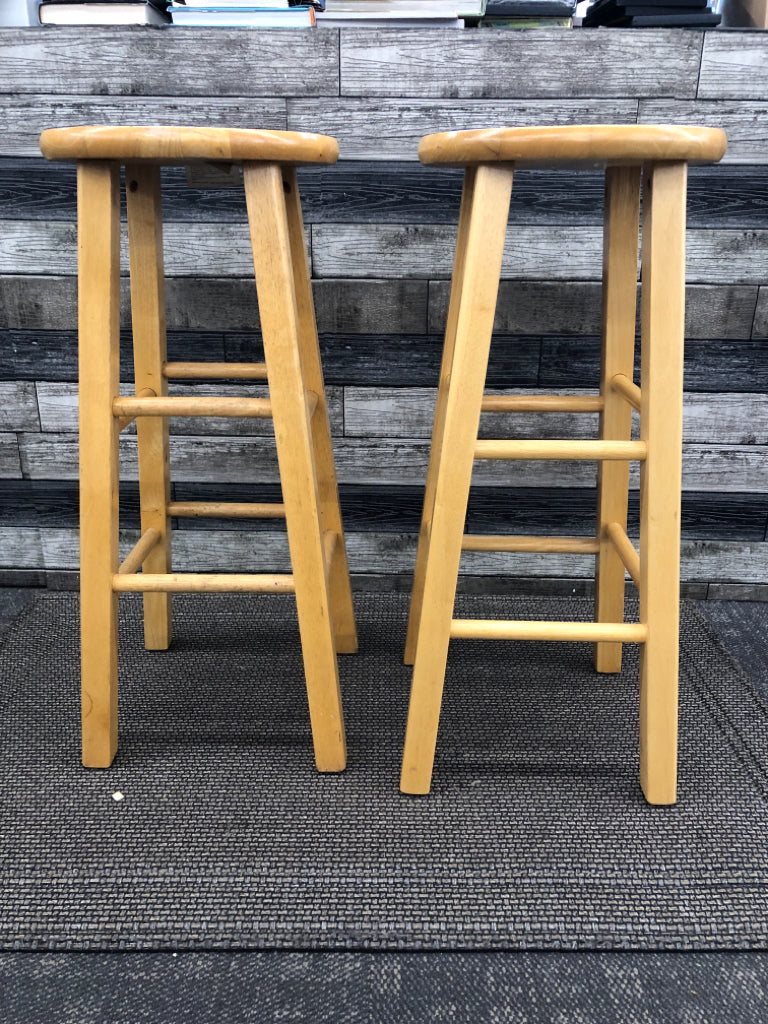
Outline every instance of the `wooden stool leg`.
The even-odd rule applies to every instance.
[[[130,256],[131,301],[136,394],[149,388],[155,396],[167,395],[169,389],[162,370],[166,359],[166,322],[160,186],[160,172],[158,167],[138,164],[126,167],[127,214]],[[144,561],[144,570],[151,574],[169,573],[171,569],[171,539],[170,520],[167,511],[170,500],[169,435],[167,417],[138,417],[137,422],[138,457],[142,532],[150,528],[157,529],[161,538]],[[144,633],[146,649],[163,651],[169,647],[172,636],[172,616],[170,593],[144,593]]]
[[[640,705],[640,781],[647,800],[655,804],[670,804],[676,801],[680,534],[685,264],[686,165],[682,163],[654,164],[646,174],[643,202],[641,376],[641,438],[648,443],[647,460],[641,465],[640,584],[640,620],[648,626],[648,640],[641,650]]]
[[[473,166],[465,171],[447,321],[430,451],[430,455],[410,605],[404,659],[405,664],[412,665],[415,659],[417,639],[422,612],[426,567],[429,555],[430,535],[434,506],[437,475],[442,449],[448,391],[452,372],[460,294],[462,290],[469,221],[473,195],[476,171]]]
[[[402,792],[421,794],[429,792],[431,779],[463,532],[498,290],[512,182],[512,168],[502,166],[478,167],[468,220],[461,289],[457,297],[456,326],[451,383],[446,397],[441,449],[446,457],[438,460],[428,557],[426,566],[401,779]]]
[[[342,709],[328,587],[326,576],[318,492],[313,459],[313,444],[301,358],[299,315],[295,296],[290,233],[280,167],[273,164],[245,164],[243,170],[265,356],[268,368],[278,459],[294,580],[316,764],[320,771],[340,771],[345,767],[346,755]]]
[[[618,373],[633,381],[636,307],[640,185],[641,169],[637,167],[609,167],[606,174],[604,233],[601,379],[600,388],[605,407],[600,417],[600,439],[605,440],[630,440],[633,410],[625,399],[611,387],[611,379]],[[596,584],[595,617],[597,622],[622,622],[624,617],[625,572],[623,563],[607,534],[607,525],[616,521],[626,533],[629,480],[629,462],[611,460],[599,463],[597,487],[598,492],[597,535],[600,547],[596,562]],[[622,647],[620,643],[598,642],[593,650],[596,671],[614,673],[621,671]]]
[[[295,169],[287,166],[282,172],[288,221],[298,320],[300,350],[306,388],[317,395],[317,404],[310,420],[322,529],[324,537],[330,534],[337,538],[329,568],[329,590],[336,650],[340,653],[354,653],[358,646],[347,557],[338,494],[311,285],[306,256],[302,215]]]
[[[118,567],[119,427],[112,413],[112,402],[119,392],[119,271],[120,267],[119,168],[112,163],[90,162],[78,165],[79,375],[80,403],[80,522],[82,749],[83,764],[90,767],[109,767],[117,749],[117,596],[112,587],[112,576]]]

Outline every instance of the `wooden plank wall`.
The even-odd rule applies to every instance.
[[[730,136],[729,152],[720,167],[691,169],[689,202],[683,575],[690,592],[703,596],[768,597],[768,34],[674,30],[541,32],[151,30],[8,29],[0,38],[0,583],[71,583],[77,563],[75,170],[40,160],[36,140],[45,127],[83,123],[199,123],[323,131],[339,138],[343,160],[338,166],[301,171],[305,216],[352,570],[367,585],[407,586],[413,563],[459,202],[460,173],[420,167],[414,158],[419,137],[431,131],[501,124],[693,122],[723,126]],[[602,184],[599,174],[541,172],[517,175],[488,383],[496,389],[590,390],[597,382]],[[237,189],[190,189],[181,170],[164,175],[170,358],[232,360],[259,358],[260,341],[242,194]],[[580,465],[481,463],[468,515],[472,530],[588,534],[594,523],[594,470]],[[279,492],[272,440],[263,423],[174,422],[172,454],[176,498],[219,496],[273,499]],[[271,523],[184,521],[175,534],[175,562],[179,569],[283,569],[287,556],[283,533]],[[505,574],[516,587],[588,589],[591,559],[474,554],[462,564],[469,581]],[[512,436],[575,436],[573,418],[520,416],[500,423]],[[137,530],[135,438],[125,436],[122,517],[126,543]],[[124,287],[123,381],[131,381],[127,294]]]

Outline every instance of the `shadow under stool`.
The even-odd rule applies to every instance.
[[[81,616],[83,764],[94,767],[108,767],[117,751],[117,598],[121,592],[143,592],[145,646],[152,650],[167,650],[172,636],[171,597],[172,592],[295,592],[316,764],[322,772],[345,768],[345,739],[336,654],[357,650],[350,583],[341,522],[295,165],[336,162],[339,150],[335,139],[307,133],[184,127],[90,127],[48,129],[39,140],[45,158],[77,162],[78,209]],[[160,167],[204,163],[242,165],[265,363],[167,362],[166,346]],[[281,503],[175,502],[171,500],[168,421],[169,416],[257,417],[273,419],[282,492]],[[286,521],[292,572],[288,574],[173,573],[171,565],[171,516],[284,517]],[[119,434],[134,418],[137,422],[141,524],[140,540],[120,565],[118,561],[118,502]],[[136,396],[119,396],[120,251],[120,168],[125,170]],[[168,380],[227,380],[268,381],[269,397],[168,396]]]
[[[593,642],[596,671],[620,672],[623,642],[640,643],[640,783],[649,803],[668,804],[676,801],[680,524],[687,163],[719,161],[726,149],[724,132],[702,127],[602,125],[471,130],[431,135],[422,139],[418,154],[423,163],[464,167],[465,173],[443,355],[404,661],[414,666],[400,789],[415,794],[429,793],[450,638]],[[604,166],[606,176],[604,230],[601,373],[599,397],[484,395],[485,382],[515,167],[557,167]],[[474,459],[592,460],[598,463],[596,536],[592,538],[464,536],[464,524]],[[458,620],[452,618],[461,550],[493,550],[511,552],[593,553],[596,557],[595,622]],[[599,440],[477,440],[482,412],[599,413]],[[630,461],[640,462],[640,553],[626,535]],[[641,386],[633,381],[641,191],[642,195]],[[639,589],[639,623],[624,622],[625,569]],[[631,440],[632,410],[640,412],[640,439]]]

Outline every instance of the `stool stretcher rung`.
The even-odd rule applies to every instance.
[[[271,418],[272,412],[271,401],[267,398],[199,396],[185,397],[181,396],[143,397],[121,397],[113,400],[113,413],[117,416],[168,416],[246,418]]]
[[[647,456],[647,443],[643,441],[544,440],[478,440],[475,445],[475,459],[569,460],[590,461],[616,460],[625,461],[644,461]]]
[[[216,380],[225,379],[268,380],[267,368],[265,363],[233,363],[195,362],[168,362],[164,365],[163,372],[166,379],[177,379]]]
[[[456,619],[451,622],[450,637],[456,639],[533,640],[539,641],[632,642],[642,643],[647,640],[647,626],[642,624],[579,622],[481,620],[477,619]]]
[[[126,428],[135,421],[136,417],[135,415],[127,415],[119,417],[118,424],[118,428],[121,433]],[[136,397],[143,398],[156,397],[156,392],[152,389],[148,387],[142,389],[138,392]]]
[[[600,413],[604,407],[604,399],[600,396],[552,395],[483,395],[481,412],[518,412],[523,413],[556,412],[585,413]]]
[[[226,518],[285,518],[285,506],[281,503],[210,502],[170,502],[167,507],[168,515],[194,518],[199,517]]]
[[[520,536],[477,535],[465,535],[462,539],[462,551],[492,551],[524,553],[595,554],[599,552],[599,542],[594,538],[571,537]]]
[[[622,526],[616,522],[610,522],[606,528],[607,534],[622,562],[629,573],[635,585],[639,587],[640,573],[640,557]]]
[[[613,376],[610,381],[611,388],[619,394],[638,412],[640,412],[641,406],[641,389],[624,374],[618,373]]]
[[[146,574],[141,573],[129,575],[114,574],[112,578],[112,589],[118,592],[187,592],[248,593],[252,592],[269,593],[293,593],[295,589],[293,576],[289,574],[198,574],[192,573]]]
[[[135,574],[144,562],[149,554],[161,538],[160,532],[155,528],[148,528],[143,534],[118,568],[118,574],[122,575],[129,574]]]

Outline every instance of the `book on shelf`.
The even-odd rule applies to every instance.
[[[171,19],[168,13],[166,0],[116,0],[116,2],[93,2],[86,0],[45,0],[39,5],[38,16],[42,25],[153,25],[160,26],[169,24]]]
[[[171,9],[174,26],[281,28],[312,28],[315,24],[315,9],[308,5],[284,7],[225,7],[210,0],[207,6],[181,6],[175,1]]]
[[[709,5],[708,0],[633,0],[597,0],[588,9],[583,20],[583,27],[712,27],[720,23],[721,17],[719,13],[714,13]]]
[[[325,17],[344,15],[350,18],[354,16],[388,18],[397,16],[430,20],[436,18],[449,19],[453,18],[480,17],[485,10],[486,0],[325,0]]]
[[[478,27],[482,29],[513,30],[542,29],[546,28],[553,29],[569,29],[573,27],[573,17],[559,17],[547,16],[545,17],[519,17],[482,19],[478,23]]]
[[[484,18],[489,19],[528,18],[542,18],[551,17],[562,18],[573,17],[576,7],[576,0],[487,0]]]
[[[176,6],[184,6],[188,8],[198,8],[237,9],[241,8],[252,9],[283,9],[300,6],[310,6],[320,10],[325,9],[325,0],[167,0]]]

